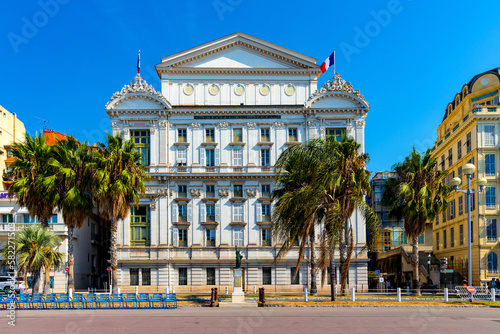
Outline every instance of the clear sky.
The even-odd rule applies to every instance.
[[[500,1],[373,0],[355,1],[186,0],[182,1],[74,0],[33,0],[29,1],[3,1],[0,5],[0,57],[2,72],[0,83],[0,105],[17,114],[31,135],[43,128],[43,119],[48,121],[48,127],[92,143],[103,139],[105,132],[110,130],[110,122],[103,108],[112,94],[130,82],[136,72],[137,49],[141,49],[142,74],[158,91],[161,85],[154,68],[161,58],[235,32],[240,31],[318,59],[318,65],[336,48],[336,70],[366,97],[371,106],[366,122],[365,143],[371,158],[369,165],[371,171],[386,170],[409,153],[412,144],[421,151],[433,145],[446,105],[475,74],[500,66],[500,19]],[[319,79],[321,85],[334,74],[332,68]]]

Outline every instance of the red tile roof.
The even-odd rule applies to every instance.
[[[49,145],[54,145],[57,143],[57,139],[62,140],[63,140],[70,136],[57,132],[51,129],[47,129],[46,131],[45,129],[43,134],[46,140],[46,143]]]

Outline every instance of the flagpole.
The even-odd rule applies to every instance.
[[[336,67],[335,54],[335,49],[334,49],[333,53],[334,65],[333,63],[334,67],[334,76],[336,73],[336,69],[335,65]]]

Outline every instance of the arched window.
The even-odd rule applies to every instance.
[[[497,274],[498,272],[498,257],[496,253],[492,252],[490,252],[487,257],[488,274]]]

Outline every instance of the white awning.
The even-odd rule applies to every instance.
[[[3,206],[5,207],[0,207],[0,214],[12,214],[14,209],[14,207],[9,207]]]
[[[29,212],[27,208],[25,207],[21,207],[17,212],[17,213],[22,214],[29,214]]]

